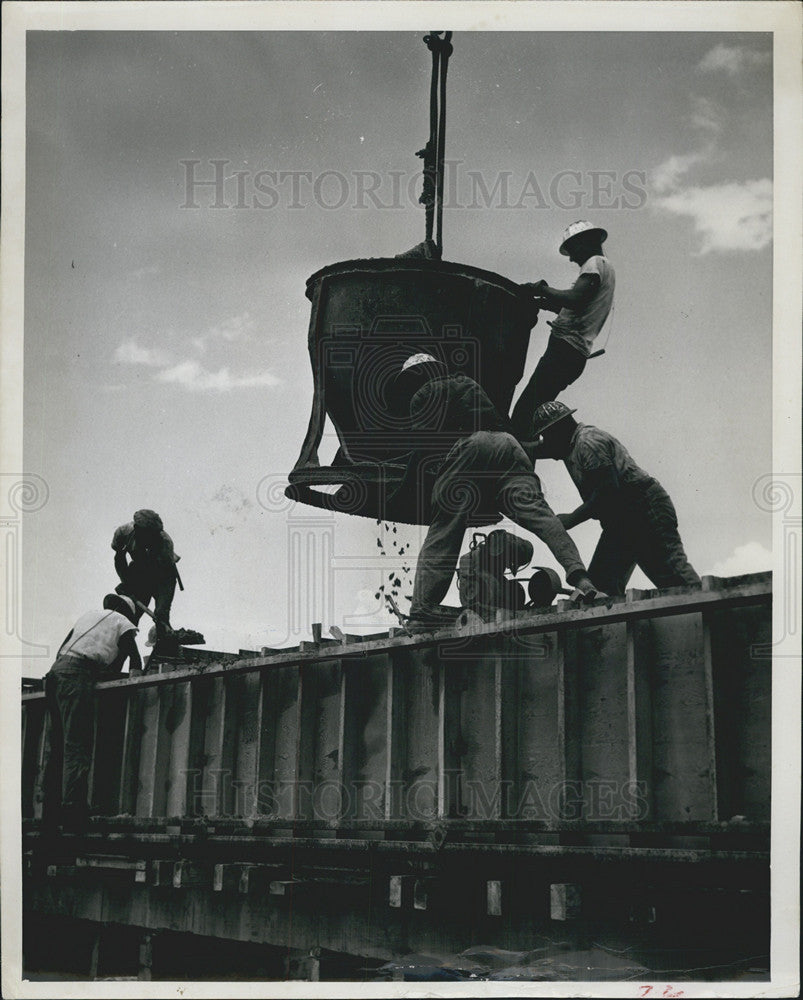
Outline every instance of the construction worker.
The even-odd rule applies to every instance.
[[[533,436],[541,439],[535,447],[535,456],[563,461],[584,502],[574,512],[557,515],[566,528],[570,529],[592,518],[600,521],[603,530],[589,568],[589,575],[607,593],[622,594],[637,564],[657,588],[700,585],[700,578],[687,559],[679,533],[675,509],[669,496],[660,484],[639,467],[617,439],[603,430],[574,421],[571,410],[558,400],[542,404],[533,415]]]
[[[136,608],[131,598],[116,593],[105,596],[102,610],[88,612],[79,618],[65,639],[45,680],[46,703],[51,722],[49,755],[44,778],[43,820],[51,828],[61,823],[66,828],[81,828],[89,816],[88,785],[94,734],[94,688],[97,681],[110,678],[121,671],[127,658],[131,672],[141,672],[142,664],[136,641]]]
[[[593,349],[594,340],[604,325],[612,308],[615,284],[615,270],[601,248],[608,235],[605,230],[583,220],[574,223],[566,229],[558,251],[580,267],[580,274],[571,288],[563,290],[552,287],[544,280],[523,286],[533,291],[538,307],[558,314],[549,324],[552,330],[545,353],[540,359],[532,376],[516,403],[511,415],[512,428],[519,440],[525,440],[531,428],[532,414],[541,403],[555,399],[568,386],[579,378]]]
[[[164,530],[162,520],[156,512],[148,509],[142,509],[135,512],[132,521],[117,528],[112,539],[115,569],[121,582],[116,588],[117,593],[124,594],[146,606],[155,597],[154,613],[159,637],[163,638],[171,632],[170,613],[178,575],[176,564],[180,557],[175,554],[172,539]],[[136,622],[142,613],[138,608]]]
[[[540,483],[518,441],[510,434],[507,418],[501,417],[481,387],[466,375],[450,375],[445,365],[428,354],[415,354],[406,360],[396,382],[402,397],[409,400],[412,438],[424,436],[431,445],[425,458],[417,463],[418,475],[433,475],[430,526],[417,563],[410,614],[411,624],[427,626],[445,624],[455,616],[441,607],[454,573],[468,520],[501,512],[543,540],[565,571],[569,583],[589,598],[597,595],[576,547],[542,495]]]

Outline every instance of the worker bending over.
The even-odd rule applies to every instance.
[[[603,327],[612,308],[615,285],[615,270],[603,251],[602,246],[608,235],[606,231],[586,221],[578,221],[567,227],[559,252],[580,266],[580,275],[570,289],[562,290],[549,286],[545,280],[522,286],[533,290],[538,308],[557,313],[557,317],[549,322],[552,330],[545,353],[540,359],[532,376],[516,403],[511,415],[512,430],[522,442],[529,435],[533,412],[541,403],[553,400],[582,374],[596,338]]]
[[[430,625],[444,624],[455,617],[440,607],[452,581],[468,519],[501,513],[543,540],[563,568],[569,583],[589,598],[597,595],[576,547],[542,495],[540,483],[518,441],[509,432],[508,419],[501,417],[481,387],[466,375],[450,375],[444,364],[428,354],[416,354],[407,359],[397,380],[401,396],[408,401],[413,436],[425,434],[431,447],[426,461],[416,467],[424,474],[434,474],[430,526],[417,563],[410,614],[411,624]]]
[[[583,500],[573,513],[557,515],[568,530],[592,518],[600,521],[603,530],[589,567],[589,575],[607,593],[622,594],[637,564],[657,588],[701,584],[700,578],[687,559],[679,533],[675,509],[669,496],[659,482],[639,467],[617,439],[603,430],[575,421],[566,405],[558,401],[543,403],[536,411],[533,422],[533,435],[543,438],[534,451],[538,458],[562,459]]]
[[[155,598],[154,614],[156,619],[157,635],[161,638],[170,633],[170,613],[178,575],[176,564],[180,557],[175,554],[172,540],[164,530],[162,520],[156,512],[143,508],[135,513],[132,521],[117,528],[113,537],[114,565],[121,582],[116,588],[117,593],[124,594],[147,606],[151,599]],[[142,612],[137,611],[136,623]]]
[[[51,722],[50,737],[50,752],[45,770],[43,820],[52,829],[60,823],[70,829],[78,829],[85,825],[89,814],[88,783],[94,736],[94,688],[97,681],[111,678],[120,672],[125,661],[129,660],[131,671],[140,671],[142,665],[135,639],[137,629],[135,625],[136,609],[130,597],[110,593],[104,598],[102,610],[88,612],[79,618],[65,639],[45,680],[46,703]]]

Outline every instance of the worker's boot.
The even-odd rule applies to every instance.
[[[596,599],[603,599],[607,597],[607,594],[596,587],[587,575],[583,574],[578,576],[571,581],[574,588],[570,597],[571,601],[588,605],[593,603]]]
[[[406,626],[411,630],[428,631],[436,629],[452,627],[455,623],[462,609],[440,605],[438,606],[421,606],[411,614]]]

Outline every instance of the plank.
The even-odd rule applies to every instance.
[[[158,787],[157,762],[159,755],[160,729],[160,711],[163,698],[162,692],[172,691],[172,688],[152,688],[145,690],[142,711],[141,744],[139,759],[139,779],[135,811],[137,816],[152,816],[159,815],[157,810],[159,801],[162,796]]]
[[[388,706],[391,676],[391,662],[389,657],[381,655],[362,660],[348,660],[343,662],[343,680],[345,685],[343,703],[343,763],[344,819],[380,819],[385,815],[389,745],[388,734]]]
[[[299,747],[301,736],[301,711],[302,697],[300,672],[297,666],[284,666],[275,671],[276,724],[273,763],[273,788],[274,810],[277,818],[294,818],[297,814],[298,801]]]
[[[510,645],[505,667],[513,676],[509,686],[515,694],[515,703],[508,714],[516,731],[515,758],[508,761],[507,770],[514,786],[510,815],[520,818],[543,819],[558,818],[560,813],[560,790],[565,777],[565,736],[562,725],[561,686],[562,649],[557,632],[537,636],[537,641],[528,644],[520,640]]]
[[[629,781],[627,694],[627,648],[626,627],[624,622],[584,629],[577,634],[576,652],[580,694],[579,699],[580,765],[582,785],[579,790],[567,785],[566,817],[581,816],[589,820],[610,819],[609,811]]]
[[[341,665],[339,661],[316,664],[306,664],[301,671],[301,729],[298,776],[299,786],[298,817],[318,819],[325,822],[335,820],[339,817],[342,806],[342,792],[340,781],[342,725],[341,714]]]
[[[188,744],[186,762],[186,779],[183,783],[185,798],[183,811],[176,814],[191,817],[204,816],[203,780],[205,761],[205,743],[207,720],[210,708],[209,701],[214,689],[214,680],[199,676],[191,682],[189,688],[189,709]]]
[[[221,815],[223,800],[223,789],[226,779],[224,772],[224,758],[226,752],[224,746],[225,730],[226,688],[223,677],[214,677],[195,682],[202,685],[203,700],[199,705],[199,715],[203,704],[204,731],[200,786],[195,797],[195,814],[213,817]]]
[[[42,726],[34,743],[35,757],[35,765],[32,801],[33,815],[37,820],[42,818],[45,793],[45,781],[49,756],[51,751],[50,745],[51,725],[49,714],[45,712]],[[60,794],[60,790],[55,790],[56,794]]]
[[[259,778],[260,742],[262,730],[262,679],[259,672],[243,676],[238,693],[238,717],[236,734],[236,760],[234,772],[235,790],[234,814],[251,818],[257,813],[257,786]]]
[[[127,696],[120,770],[118,810],[122,814],[136,814],[139,779],[139,770],[142,741],[143,713],[147,695],[145,690],[130,689],[125,692]]]
[[[486,639],[474,645],[461,664],[445,663],[448,679],[458,672],[457,685],[446,684],[446,698],[456,698],[455,712],[446,712],[447,724],[456,725],[456,731],[446,732],[446,742],[453,750],[452,759],[459,776],[456,790],[457,814],[471,818],[497,819],[502,813],[501,762],[500,752],[501,730],[501,658]]]
[[[628,764],[631,790],[622,796],[623,814],[619,817],[646,820],[652,818],[653,802],[653,745],[651,682],[651,668],[643,652],[645,624],[640,621],[628,621],[627,626],[627,662]]]
[[[166,815],[173,817],[180,817],[188,815],[188,793],[191,747],[193,700],[193,685],[190,681],[174,686],[174,697],[164,718],[165,739],[168,755],[165,782]]]
[[[222,716],[222,738],[219,754],[220,769],[218,791],[218,805],[219,815],[223,817],[231,817],[235,815],[235,789],[234,785],[241,698],[247,675],[232,674],[224,677]]]
[[[716,786],[709,750],[707,730],[708,705],[702,616],[697,613],[641,623],[636,656],[650,670],[652,710],[653,805],[656,819],[708,820],[716,818]]]
[[[34,812],[35,788],[39,766],[40,750],[45,723],[45,702],[41,700],[36,702],[23,703],[23,733],[21,789],[22,818],[33,818]]]
[[[119,809],[128,699],[127,691],[118,689],[99,694],[96,705],[96,718],[95,741],[93,749],[93,778],[91,786],[91,805],[105,815],[115,815]]]
[[[715,608],[738,608],[771,603],[771,574],[763,573],[736,579],[735,583],[712,592],[690,587],[687,592],[662,594],[629,604],[622,601],[590,607],[560,607],[556,610],[530,616],[526,615],[500,623],[492,622],[478,629],[477,636],[538,634],[556,629],[567,630],[583,630],[634,619],[667,617]],[[423,651],[427,649],[461,641],[458,635],[450,639],[444,630],[436,636],[432,633],[389,639],[386,633],[379,637],[368,637],[350,647],[339,643],[312,647],[304,652],[292,649],[257,658],[231,661],[222,654],[211,654],[220,658],[221,662],[209,664],[205,671],[206,676],[212,677],[252,672],[262,668],[339,659],[350,654],[369,655],[398,649]],[[172,674],[160,675],[147,674],[132,680],[104,682],[103,687],[125,686],[148,687],[174,683],[192,678],[196,672],[191,669],[183,669]],[[22,694],[24,702],[43,699],[40,692]]]
[[[736,815],[744,816],[753,821],[770,820],[772,772],[771,766],[772,662],[767,653],[771,651],[771,617],[768,608],[756,607],[737,611],[721,610],[711,612],[708,617],[714,708],[715,746],[718,781],[718,807],[720,819],[727,820]]]
[[[400,817],[418,820],[435,818],[438,810],[438,737],[440,694],[440,664],[435,651],[404,649],[394,651],[394,732],[399,738],[394,744],[391,781],[396,785],[394,806]]]

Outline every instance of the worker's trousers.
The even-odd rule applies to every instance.
[[[601,535],[588,570],[590,577],[597,587],[610,594],[623,594],[637,564],[656,587],[661,589],[676,586],[700,585],[700,578],[688,560],[679,534],[676,512],[670,497],[659,483],[654,480],[646,488],[634,490],[617,517],[605,521]]]
[[[154,614],[157,620],[157,629],[164,631],[170,623],[170,613],[176,586],[176,576],[173,567],[159,565],[153,566],[132,561],[129,565],[125,582],[120,583],[116,589],[117,593],[129,596],[147,606],[152,598],[155,599]],[[138,608],[135,623],[138,623],[142,613]]]
[[[582,353],[565,340],[551,335],[545,352],[539,361],[531,378],[518,399],[511,415],[511,423],[515,434],[520,441],[533,441],[532,427],[533,415],[538,406],[545,402],[552,401],[581,375],[586,365],[587,359]]]
[[[425,617],[428,611],[440,605],[447,593],[455,570],[466,526],[471,516],[497,510],[538,537],[545,543],[568,575],[585,569],[577,548],[543,497],[538,478],[534,473],[521,446],[511,434],[481,431],[459,440],[448,454],[433,488],[431,524],[417,562],[411,609],[411,617]]]
[[[88,783],[94,735],[94,690],[97,674],[90,661],[78,658],[64,657],[58,658],[45,678],[46,703],[50,719],[50,749],[44,776],[44,789],[43,818],[48,825],[55,825],[61,822],[80,824],[88,817]]]

